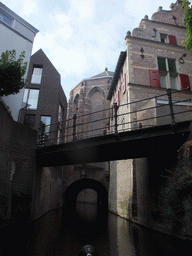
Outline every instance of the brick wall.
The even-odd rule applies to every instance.
[[[25,126],[12,120],[12,119],[2,102],[0,102],[0,142],[1,140],[0,149],[0,185],[1,183],[0,190],[1,201],[0,208],[0,213],[1,221],[10,220],[17,220],[21,218],[25,219],[29,219],[32,205],[33,187],[34,176],[35,166],[35,153],[37,133],[36,131]]]
[[[62,207],[62,196],[63,188],[62,177],[62,173],[63,167],[44,167],[46,168],[36,169],[35,175],[35,179],[34,200],[34,205],[32,215],[32,219],[36,219],[47,212],[53,209]]]

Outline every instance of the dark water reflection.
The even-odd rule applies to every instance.
[[[91,231],[94,226],[82,225],[80,224],[81,231],[74,232],[71,228],[70,222],[63,222],[61,209],[50,212],[39,219],[33,224],[26,226],[19,224],[15,224],[14,226],[1,228],[1,240],[0,255],[26,255],[30,256],[35,255],[41,256],[54,255],[77,255],[80,248],[86,244],[92,244],[96,246],[101,256],[126,256],[158,256],[187,255],[191,255],[192,247],[191,243],[178,240],[138,226],[127,221],[115,215],[109,213],[108,218],[108,222],[106,226],[98,226],[97,232]]]

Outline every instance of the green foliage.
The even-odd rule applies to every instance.
[[[5,52],[3,52],[0,58],[0,96],[5,96],[18,93],[26,84],[26,80],[22,77],[25,75],[27,67],[27,62],[23,62],[25,57],[25,53],[24,51],[20,54],[18,59],[16,61],[16,52],[15,50],[9,51],[8,50]]]
[[[172,172],[168,171],[169,175],[167,177],[167,183],[166,187],[162,190],[163,210],[162,208],[163,215],[165,222],[170,229],[175,232],[179,232],[181,228],[185,228],[186,224],[186,220],[188,217],[192,218],[192,206],[190,198],[192,197],[192,171],[191,166],[192,168],[191,159],[184,157],[181,159],[179,159],[179,163],[176,169]]]
[[[184,0],[182,4],[183,4],[184,9],[185,13],[185,19],[184,24],[186,25],[187,31],[187,41],[185,43],[186,48],[192,52],[192,7],[189,5],[192,3],[187,0]]]

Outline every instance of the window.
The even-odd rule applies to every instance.
[[[119,91],[117,91],[116,94],[116,101],[118,107],[120,105],[119,96]]]
[[[78,110],[79,98],[79,94],[76,94],[74,101],[75,111],[76,113]]]
[[[46,143],[47,141],[48,143],[49,137],[50,128],[51,122],[51,116],[41,116],[40,127],[40,133],[39,142],[41,145],[45,145]]]
[[[43,69],[41,65],[41,67],[34,66],[32,75],[31,80],[31,84],[41,84],[42,74]]]
[[[158,70],[149,70],[150,85],[154,87],[169,88],[174,89],[178,89],[179,79],[180,76],[180,82],[182,90],[190,90],[190,83],[189,76],[185,74],[179,74],[179,77],[178,75],[176,67],[176,62],[174,59],[170,59],[159,57],[158,58]]]
[[[122,85],[123,89],[123,95],[126,91],[126,74],[124,74],[123,79]]]
[[[13,19],[12,19],[6,15],[1,12],[0,13],[0,20],[4,21],[6,23],[11,26],[12,24]]]
[[[24,104],[25,104],[27,109],[37,109],[38,99],[39,94],[39,90],[35,89],[25,89],[23,99]]]
[[[63,120],[63,110],[61,105],[59,105],[58,112],[58,122],[62,122]]]
[[[167,34],[164,34],[160,33],[160,38],[162,43],[167,43]]]
[[[41,116],[41,120],[40,125],[43,133],[45,133],[45,135],[49,135],[50,129],[51,120],[51,116]]]
[[[160,39],[162,43],[168,43],[172,44],[177,45],[177,41],[175,36],[171,35],[167,35],[167,34],[160,33]]]
[[[168,88],[177,89],[177,75],[176,64],[174,59],[170,59],[158,57],[158,66],[159,70],[160,86],[163,88]]]

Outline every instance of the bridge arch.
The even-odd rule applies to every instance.
[[[85,223],[78,219],[77,213],[76,210],[76,202],[78,195],[82,190],[87,189],[92,189],[96,191],[97,193],[98,200],[99,202],[97,211],[98,211],[96,222],[92,225],[97,226],[95,224],[98,223],[103,225],[104,222],[106,222],[108,210],[108,193],[105,187],[99,182],[95,180],[87,178],[73,182],[70,186],[69,186],[65,192],[64,200],[65,202],[65,217],[70,224],[71,226],[80,227],[85,226]],[[76,222],[78,222],[78,226],[77,224]]]

